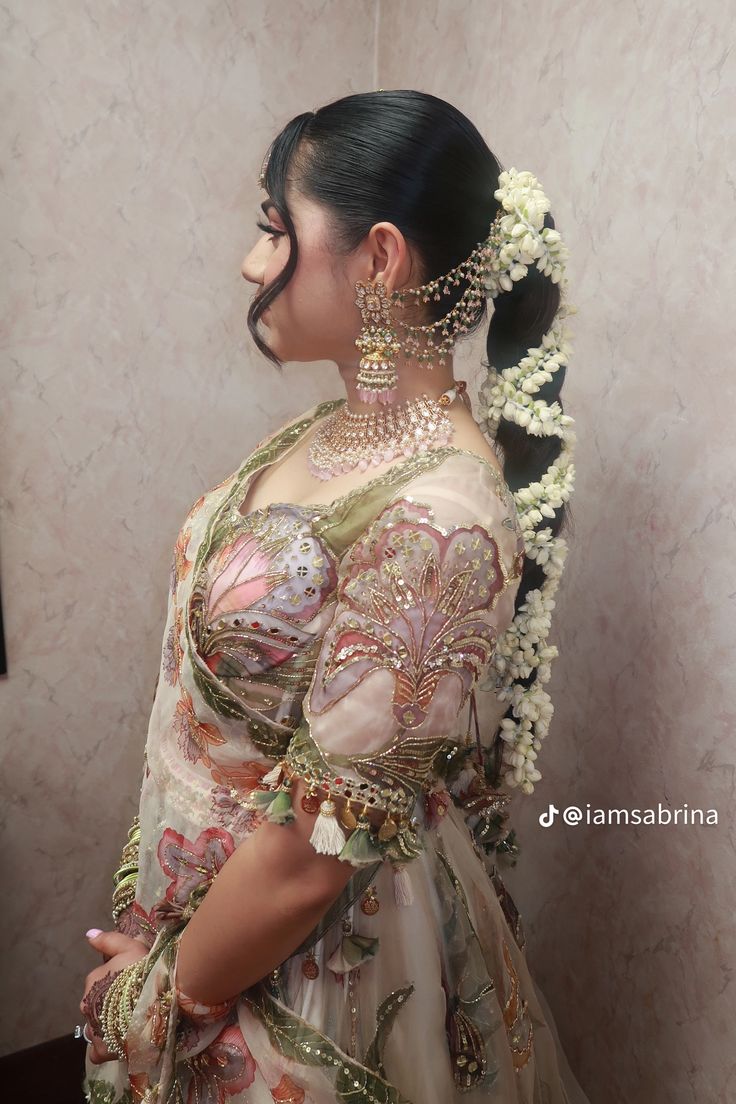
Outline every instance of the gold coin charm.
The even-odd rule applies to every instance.
[[[302,971],[305,977],[311,980],[316,979],[319,975],[320,969],[312,950],[308,951],[305,959],[302,964]]]
[[[353,830],[357,825],[357,820],[351,808],[351,799],[348,798],[339,818],[343,825],[347,828]]]
[[[302,796],[301,805],[304,811],[308,813],[314,813],[318,812],[321,803],[318,795],[311,792],[308,792]]]
[[[366,890],[360,906],[363,912],[367,915],[373,915],[379,911],[380,903],[377,897],[373,886],[369,886]]]
[[[383,841],[391,840],[398,832],[398,827],[396,823],[392,818],[390,814],[388,814],[378,830],[378,838]]]

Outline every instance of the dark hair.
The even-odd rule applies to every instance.
[[[485,237],[500,205],[494,194],[502,167],[473,123],[450,103],[425,92],[401,89],[347,95],[316,110],[295,116],[269,146],[264,185],[287,230],[291,251],[282,272],[252,300],[246,321],[256,346],[280,369],[282,363],[259,335],[255,325],[265,309],[288,283],[297,265],[298,243],[285,195],[287,177],[297,192],[323,206],[329,214],[335,253],[345,256],[357,248],[375,222],[386,220],[396,224],[412,247],[418,268],[410,286],[418,286],[444,274],[464,260]],[[488,332],[486,367],[499,371],[518,362],[529,348],[540,345],[560,305],[560,288],[533,266],[525,277],[495,299]],[[561,438],[532,436],[515,423],[502,418],[496,438],[504,451],[504,476],[512,492],[539,479],[561,451]],[[425,306],[425,322],[436,321],[454,306],[466,288],[463,280],[437,302],[431,299]],[[530,590],[541,586],[545,577],[543,568],[527,557],[516,600],[517,610]],[[557,400],[566,373],[563,364],[536,395],[550,402]],[[484,297],[467,318],[465,334],[476,331],[488,314]],[[555,537],[567,519],[565,503],[546,522]],[[554,221],[548,212],[544,224],[554,229]],[[531,685],[537,675],[534,671],[522,684]]]

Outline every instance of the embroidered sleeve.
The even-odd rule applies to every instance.
[[[497,639],[510,622],[523,559],[523,541],[508,501],[496,497],[483,520],[459,495],[406,495],[388,504],[340,560],[334,615],[322,639],[312,680],[303,701],[303,719],[290,741],[286,754],[264,781],[276,789],[252,794],[254,802],[271,819],[285,824],[293,815],[289,792],[295,774],[306,781],[305,810],[318,813],[311,839],[314,848],[360,866],[387,857],[400,864],[416,856],[422,848],[412,814],[423,789],[429,787],[447,748],[460,738],[462,706],[493,657]]]

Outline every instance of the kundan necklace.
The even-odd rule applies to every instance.
[[[357,468],[361,471],[401,455],[408,457],[433,447],[448,444],[455,429],[445,410],[466,388],[466,381],[459,380],[436,399],[423,395],[400,404],[386,404],[386,408],[374,412],[358,413],[349,410],[345,404],[336,410],[316,431],[308,449],[307,463],[311,473],[323,481]]]

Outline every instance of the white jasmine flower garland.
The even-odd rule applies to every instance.
[[[495,692],[499,700],[510,704],[512,715],[502,718],[499,735],[503,742],[504,783],[529,795],[542,776],[535,763],[555,709],[544,687],[551,677],[551,660],[559,655],[557,647],[548,643],[554,600],[568,550],[567,542],[541,523],[569,500],[574,484],[573,448],[576,440],[573,418],[562,413],[559,403],[533,397],[568,359],[571,348],[563,322],[577,309],[567,303],[565,268],[568,252],[558,231],[542,226],[550,204],[535,175],[510,169],[499,174],[499,187],[494,194],[507,214],[502,217],[494,255],[484,277],[485,292],[493,299],[527,275],[531,263],[561,287],[561,304],[539,347],[530,348],[518,363],[498,373],[492,367],[480,390],[480,425],[494,439],[502,418],[516,422],[534,436],[560,436],[562,443],[560,454],[539,479],[513,493],[528,555],[544,569],[544,585],[528,593],[505,634],[498,641],[490,674],[477,688]],[[536,670],[535,682],[527,689],[517,680],[526,679]]]

